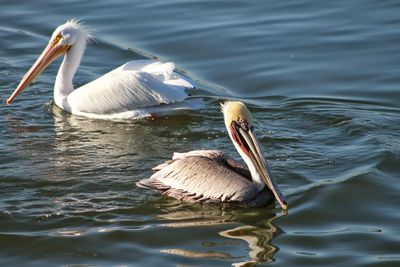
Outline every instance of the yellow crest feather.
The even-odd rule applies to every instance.
[[[247,108],[245,104],[239,101],[227,101],[223,103],[221,103],[221,110],[224,115],[224,120],[226,125],[230,125],[232,121],[237,121],[240,119],[238,118],[246,119],[246,121],[250,124],[248,125],[252,125],[252,117],[250,112]]]

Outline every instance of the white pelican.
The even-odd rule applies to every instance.
[[[235,147],[245,162],[248,168],[217,150],[197,150],[184,153],[174,153],[172,159],[152,169],[156,171],[150,178],[139,181],[137,186],[161,191],[164,195],[190,202],[211,203],[229,203],[245,205],[253,207],[259,207],[273,204],[276,198],[283,210],[287,210],[287,204],[276,183],[261,152],[258,142],[254,134],[251,115],[246,106],[242,102],[228,101],[221,105],[226,127],[230,137]]]
[[[91,37],[89,32],[78,20],[69,20],[54,31],[47,46],[39,57],[22,79],[18,86],[6,102],[9,105],[19,93],[23,90],[53,61],[58,57],[65,54],[64,58],[57,75],[54,87],[54,102],[62,109],[73,114],[94,118],[112,119],[142,117],[150,114],[153,107],[163,104],[170,104],[182,101],[189,96],[184,89],[195,88],[191,80],[174,71],[175,66],[172,62],[164,63],[157,62],[150,60],[143,60],[131,61],[109,72],[97,79],[74,90],[73,85],[73,77],[79,65],[87,43]]]

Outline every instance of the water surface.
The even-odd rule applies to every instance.
[[[85,1],[6,1],[0,3],[0,98],[3,103],[42,50],[55,27],[72,17],[82,18],[94,31],[97,41],[88,47],[74,83],[79,86],[130,60],[150,57],[173,62],[198,83],[200,89],[192,94],[207,103],[204,109],[183,114],[133,122],[114,122],[84,119],[65,113],[52,104],[52,88],[60,60],[54,63],[8,107],[0,104],[0,266],[253,266],[398,266],[400,262],[399,198],[400,122],[400,16],[400,4],[396,1],[289,1]],[[289,202],[289,215],[282,216],[280,210],[272,208],[253,209],[185,204],[136,187],[135,182],[150,175],[152,167],[169,158],[174,151],[217,148],[240,159],[227,135],[218,103],[227,98],[240,99],[247,103],[254,116],[256,130],[273,172]]]

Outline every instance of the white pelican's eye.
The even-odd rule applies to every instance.
[[[54,44],[55,44],[59,43],[62,38],[62,36],[63,35],[59,34],[54,38],[53,43]]]

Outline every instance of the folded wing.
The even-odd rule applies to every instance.
[[[204,155],[199,151],[194,151],[184,154],[174,154],[174,159],[156,167],[157,172],[153,174],[150,178],[138,182],[138,186],[155,189],[161,191],[166,195],[176,198],[192,202],[248,202],[258,195],[258,191],[249,178],[242,174],[249,174],[247,169],[231,159],[224,158],[222,152],[214,151],[205,151]],[[233,165],[229,163],[235,162]]]
[[[72,113],[76,112],[80,112],[100,114],[107,114],[123,112],[141,108],[156,106],[162,104],[168,104],[182,101],[189,96],[184,90],[188,88],[195,88],[191,80],[173,71],[175,67],[173,63],[163,63],[146,60],[140,60],[138,61],[131,61],[91,82],[75,90],[68,96],[68,100]]]

